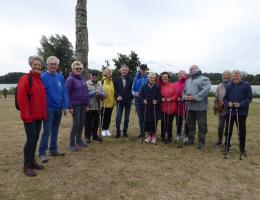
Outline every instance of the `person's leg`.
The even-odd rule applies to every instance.
[[[181,135],[183,122],[183,116],[179,115],[177,115],[175,119],[176,123],[176,137]]]
[[[80,116],[80,107],[78,106],[74,106],[73,108],[73,112],[72,117],[73,115],[73,121],[72,128],[70,134],[70,146],[73,147],[75,146],[76,142],[76,136],[79,130]]]
[[[93,124],[93,131],[92,133],[93,139],[98,139],[100,136],[97,134],[99,126],[99,119],[100,121],[99,116],[100,115],[99,110],[94,110],[93,113],[93,119],[94,117]]]
[[[230,121],[230,126],[228,130],[228,128],[229,124],[228,126],[229,120],[229,115],[227,115],[227,120],[226,122],[227,124],[225,132],[226,139],[225,146],[227,142],[228,148],[232,146],[231,145],[230,143],[233,131],[233,128],[236,118],[234,115],[232,115]],[[229,138],[228,136],[229,134]]]
[[[226,118],[225,116],[221,116],[220,114],[219,118],[218,129],[218,144],[221,145],[222,143],[223,136],[225,125]]]
[[[166,125],[165,127],[166,119],[165,121],[166,117],[166,115],[163,111],[162,113],[161,122],[161,139],[164,140],[165,139],[165,135],[166,129],[165,131]]]
[[[144,117],[144,106],[141,104],[135,104],[136,108],[136,110],[139,122],[140,133],[138,137],[142,137],[142,136],[144,132],[144,121],[143,123]]]
[[[121,130],[120,128],[122,116],[124,106],[120,104],[118,104],[118,108],[116,118],[116,130],[117,134],[116,132],[116,137],[120,137]]]
[[[62,114],[62,109],[57,109],[54,111],[53,124],[52,122],[51,134],[50,149],[49,148],[50,153],[56,154],[58,151],[58,147],[57,143],[59,128],[61,120]]]
[[[245,148],[246,134],[246,118],[248,117],[244,116],[239,116],[239,130],[240,144],[240,148],[242,152],[245,152]]]
[[[91,137],[91,132],[92,122],[93,124],[92,119],[93,119],[92,116],[92,111],[90,110],[88,111],[86,111],[85,116],[85,139],[86,141],[90,141]]]
[[[131,108],[131,104],[132,106],[131,101],[129,104],[128,102],[125,106],[125,110],[124,125],[124,129],[123,130],[124,136],[127,136],[127,132],[129,123],[129,119]]]
[[[168,115],[169,118],[168,123],[169,121],[168,128],[168,140],[171,141],[172,139],[172,130],[173,126],[172,128],[174,117],[174,113]]]
[[[196,111],[196,118],[198,126],[198,138],[199,144],[205,145],[205,141],[207,130],[207,111]]]
[[[188,133],[188,144],[194,144],[195,135],[196,129],[196,124],[195,111],[188,111],[187,121]]]
[[[36,121],[35,122],[35,134],[33,146],[31,158],[31,163],[35,161],[35,154],[37,146],[37,144],[39,137],[42,125],[42,120],[38,120]]]
[[[80,106],[79,109],[79,126],[78,131],[76,135],[76,143],[79,144],[83,144],[82,138],[82,134],[85,122],[85,118],[86,108],[85,106]]]
[[[47,119],[43,124],[43,132],[40,143],[39,150],[39,156],[45,156],[46,154],[46,150],[48,149],[49,137],[51,133],[52,129],[53,121],[55,113],[53,110],[48,110],[47,113]]]
[[[111,119],[113,108],[106,108],[105,113],[105,114],[104,128],[106,128],[103,130],[109,130],[110,122],[111,124]]]

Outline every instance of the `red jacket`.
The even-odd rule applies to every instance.
[[[173,83],[173,89],[175,93],[176,96],[178,97],[182,97],[182,95],[185,85],[185,81],[186,83],[187,78],[183,78],[183,79],[177,81]],[[177,105],[176,109],[176,113],[178,116],[178,112],[180,116],[183,116],[184,110],[184,103],[178,102],[175,104]]]
[[[176,107],[177,95],[174,90],[173,83],[169,82],[167,83],[162,83],[160,84],[161,88],[161,97],[164,98],[170,98],[170,102],[164,101],[166,102],[161,102],[161,111],[164,113],[171,114],[176,112]]]
[[[28,75],[23,75],[25,76],[21,77],[18,83],[17,90],[17,101],[19,106],[20,112],[20,116],[23,121],[27,123],[30,123],[36,120],[46,120],[47,116],[46,101],[46,95],[44,86],[40,78],[40,74],[32,73],[32,71],[28,72],[30,73],[28,74],[32,76],[32,85],[30,89],[29,84],[29,79]],[[31,95],[30,99],[29,101],[28,95]]]

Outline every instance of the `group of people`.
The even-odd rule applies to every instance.
[[[204,149],[207,130],[208,93],[211,87],[210,80],[204,76],[198,66],[194,65],[190,67],[188,76],[182,69],[178,74],[178,80],[172,84],[169,72],[162,72],[159,77],[156,73],[148,72],[147,64],[141,64],[134,78],[129,75],[129,69],[127,65],[121,65],[119,76],[113,79],[111,68],[105,68],[101,81],[99,81],[99,71],[91,70],[89,80],[86,80],[83,74],[83,64],[77,60],[71,64],[72,71],[66,81],[62,74],[58,73],[59,58],[52,56],[47,59],[47,72],[41,72],[44,61],[40,56],[29,56],[30,72],[20,78],[17,88],[17,102],[24,125],[27,138],[24,148],[24,173],[28,176],[36,176],[35,170],[42,170],[44,166],[36,162],[35,155],[38,140],[43,122],[43,130],[39,147],[39,158],[44,163],[49,162],[46,153],[49,149],[49,156],[64,156],[65,154],[59,150],[57,140],[62,114],[66,115],[68,111],[72,116],[72,124],[69,142],[69,151],[76,152],[81,148],[85,148],[94,140],[102,143],[103,137],[112,135],[109,129],[113,108],[116,108],[115,125],[116,131],[115,138],[128,137],[129,118],[133,99],[135,103],[135,112],[138,116],[139,130],[138,138],[148,143],[157,143],[157,123],[161,120],[161,140],[166,143],[171,143],[173,135],[172,128],[174,117],[176,122],[176,143],[183,142],[187,145],[193,145],[195,140],[196,122],[198,126],[198,149]],[[234,123],[239,124],[240,146],[241,151],[245,154],[246,120],[249,105],[252,100],[252,93],[251,86],[246,82],[241,80],[240,72],[235,70],[232,74],[226,70],[223,74],[223,82],[218,86],[214,106],[215,114],[219,114],[218,139],[216,146],[222,145],[224,126],[227,137],[225,144],[230,147],[230,140]],[[123,127],[121,131],[121,123],[123,112],[124,117]],[[85,140],[81,137],[84,130]]]

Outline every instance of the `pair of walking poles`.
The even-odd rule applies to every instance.
[[[230,139],[231,129],[231,123],[232,111],[235,107],[236,118],[237,132],[238,138],[239,154],[239,159],[242,160],[242,155],[240,143],[240,129],[239,125],[238,108],[233,106],[229,108],[229,112],[228,129],[227,135],[226,137],[225,150],[224,155],[225,153],[224,159],[227,159],[228,150],[230,141],[231,137]]]

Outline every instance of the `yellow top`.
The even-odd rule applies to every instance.
[[[103,90],[105,94],[106,98],[102,101],[102,107],[111,108],[114,106],[115,102],[115,98],[114,94],[115,96],[114,85],[111,77],[111,79],[104,77],[103,76],[102,82],[101,80],[103,86]]]

